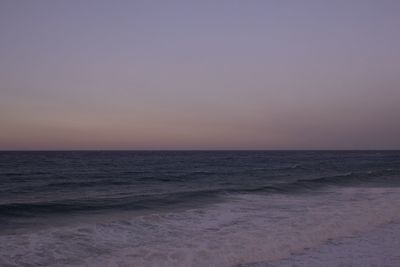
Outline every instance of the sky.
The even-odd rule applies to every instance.
[[[57,0],[0,0],[0,150],[151,149],[400,149],[400,1],[394,0],[314,0],[187,1]]]

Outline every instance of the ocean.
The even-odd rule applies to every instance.
[[[50,152],[0,152],[0,266],[175,266],[254,266],[261,263],[269,264],[289,256],[326,243],[333,239],[371,230],[381,225],[400,219],[400,151],[89,151]]]

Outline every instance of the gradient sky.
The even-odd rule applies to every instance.
[[[361,149],[400,149],[400,1],[369,0],[310,1],[306,0],[224,1],[166,1],[34,0],[0,0],[0,149]]]

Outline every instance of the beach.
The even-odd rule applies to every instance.
[[[0,0],[0,267],[400,267],[400,0],[203,1],[79,0]]]
[[[400,266],[400,226],[399,222],[391,222],[380,226],[369,231],[341,238],[329,240],[317,247],[305,249],[284,259],[270,263],[263,263],[243,265],[241,266],[256,267],[348,267],[396,267]]]

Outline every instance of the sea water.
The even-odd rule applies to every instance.
[[[54,152],[0,152],[0,266],[238,266],[261,262],[272,262],[320,245],[332,239],[371,230],[380,225],[400,219],[400,151],[132,151]]]

